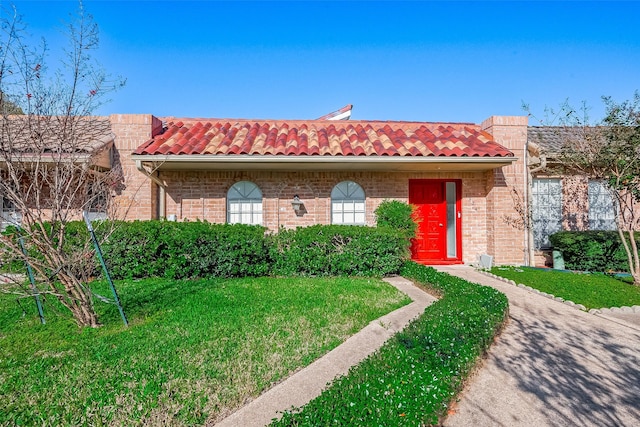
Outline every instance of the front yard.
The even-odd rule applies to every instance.
[[[629,280],[604,274],[574,273],[574,272],[526,267],[508,267],[492,267],[491,273],[514,281],[518,284],[523,284],[543,292],[583,305],[588,309],[593,309],[640,305],[640,287],[633,286]]]
[[[271,385],[335,347],[369,322],[409,302],[408,298],[378,279],[329,278],[317,279],[298,278],[294,279],[246,278],[172,281],[165,279],[128,280],[117,283],[130,324],[129,328],[123,327],[115,306],[97,303],[104,324],[102,328],[79,330],[64,311],[56,308],[50,296],[45,305],[46,326],[39,324],[33,300],[24,299],[17,303],[14,296],[0,295],[0,425],[197,425],[212,417],[227,415],[250,397],[258,395]],[[97,293],[109,296],[108,289],[102,288]]]

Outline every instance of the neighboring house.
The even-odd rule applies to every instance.
[[[8,224],[21,225],[24,212],[19,208],[25,204],[18,204],[5,193],[14,191],[22,195],[21,199],[30,210],[36,210],[46,217],[56,202],[55,198],[56,192],[51,190],[52,183],[57,182],[60,186],[65,185],[75,194],[72,199],[57,202],[66,203],[75,210],[88,212],[91,217],[105,217],[106,195],[98,191],[97,176],[111,170],[114,165],[113,156],[113,145],[115,136],[112,132],[109,117],[86,117],[80,118],[58,117],[38,117],[22,115],[0,117],[0,222],[0,228],[4,229]],[[82,176],[83,182],[72,183],[73,180]],[[57,169],[57,173],[51,172]]]
[[[549,235],[561,230],[615,230],[616,226],[613,196],[602,181],[591,179],[586,176],[566,174],[561,171],[558,158],[565,140],[576,137],[572,129],[550,126],[533,126],[528,128],[528,163],[531,174],[531,211],[533,242],[533,247],[537,253],[536,259],[538,264],[543,264],[543,254],[551,249]]]

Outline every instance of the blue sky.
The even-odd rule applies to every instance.
[[[125,87],[111,96],[113,101],[97,110],[97,114],[134,113],[187,117],[313,119],[348,104],[354,104],[352,119],[464,122],[479,122],[492,115],[523,115],[522,102],[528,103],[536,116],[542,117],[545,106],[555,107],[568,98],[574,105],[584,101],[591,106],[594,119],[603,116],[601,95],[609,95],[618,100],[629,99],[640,86],[640,2],[364,2],[324,2],[114,1],[84,0],[85,8],[100,26],[101,46],[96,56],[107,70],[128,80]],[[62,43],[60,29],[64,20],[77,8],[77,1],[19,1],[14,2],[32,34],[45,37],[51,48],[50,67]],[[11,2],[0,0],[3,7]]]

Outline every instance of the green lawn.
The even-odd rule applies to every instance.
[[[628,279],[623,279],[601,274],[587,274],[547,269],[540,269],[524,267],[493,267],[490,273],[513,280],[517,283],[526,285],[552,295],[584,305],[588,309],[640,305],[640,287],[632,285]]]
[[[271,385],[335,347],[372,320],[409,302],[408,298],[380,280],[336,278],[310,279],[244,279],[172,281],[156,279],[117,282],[118,289],[131,326],[124,329],[115,306],[99,303],[98,308],[105,327],[81,330],[48,298],[45,305],[46,326],[39,325],[32,299],[24,299],[18,304],[13,296],[0,294],[0,425],[199,425],[209,418],[224,415],[238,407],[250,396],[256,396]],[[102,283],[101,295],[109,295]]]

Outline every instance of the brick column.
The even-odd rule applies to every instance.
[[[492,116],[483,122],[481,126],[483,130],[491,134],[496,142],[510,150],[519,159],[514,164],[487,172],[487,252],[494,257],[494,264],[515,264],[522,265],[525,261],[525,231],[509,224],[508,218],[520,218],[515,207],[517,198],[522,201],[526,200],[526,177],[525,152],[526,146],[528,118],[524,116]]]
[[[131,158],[132,152],[140,145],[147,141],[162,130],[162,121],[152,115],[132,114],[114,114],[109,117],[112,130],[115,135],[114,156],[114,168],[121,168],[124,178],[124,187],[117,196],[115,201],[118,211],[118,218],[127,220],[142,219],[150,219],[155,217],[156,209],[156,192],[150,179],[137,170],[135,163]]]

